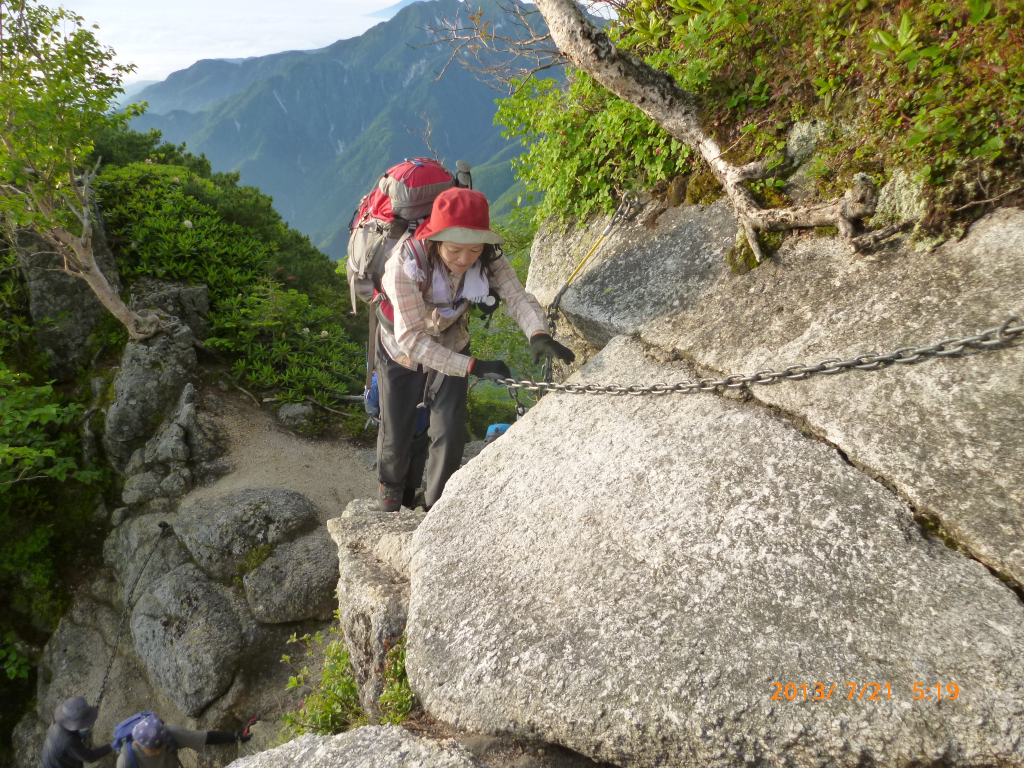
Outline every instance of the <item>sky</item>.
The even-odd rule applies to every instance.
[[[118,63],[135,63],[137,71],[124,79],[125,84],[166,78],[171,72],[183,69],[203,58],[242,58],[269,54],[287,50],[310,50],[324,47],[340,39],[358,36],[383,19],[363,15],[395,4],[395,0],[207,0],[53,0],[52,5],[61,5],[101,28],[96,33],[100,42],[116,51]]]

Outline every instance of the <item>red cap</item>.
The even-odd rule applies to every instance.
[[[456,242],[466,244],[484,243],[501,244],[505,241],[502,237],[490,229],[489,216],[489,205],[485,195],[480,192],[464,188],[455,187],[442,192],[434,201],[431,216],[418,227],[414,235],[416,239]]]

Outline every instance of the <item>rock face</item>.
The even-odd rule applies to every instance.
[[[40,349],[48,356],[51,374],[59,380],[73,380],[78,372],[78,367],[88,362],[95,349],[87,343],[99,320],[107,311],[82,279],[62,273],[63,260],[37,236],[25,234],[19,240],[19,251],[29,294],[30,312],[33,322],[43,327],[36,333]],[[93,239],[94,256],[101,270],[115,292],[120,292],[120,281],[115,261],[106,242],[101,216],[96,215]]]
[[[1024,210],[1002,209],[975,223],[964,241],[947,243],[930,255],[896,247],[868,260],[853,258],[837,240],[797,239],[748,276],[723,275],[698,305],[653,322],[640,330],[643,340],[669,354],[694,361],[705,372],[749,372],[835,357],[848,359],[868,350],[881,352],[972,334],[998,325],[1012,313],[1024,317]],[[786,382],[750,390],[755,398],[801,419],[813,432],[840,448],[854,463],[896,489],[920,514],[937,522],[948,537],[1019,586],[1024,583],[1024,449],[1024,344],[1008,350],[990,351],[959,359],[934,359],[917,365]]]
[[[306,618],[331,619],[335,608],[335,586],[337,577],[336,548],[326,530],[318,529],[310,534],[277,547],[265,562],[245,574],[243,582],[250,608],[258,621],[266,623],[282,623],[298,621]]]
[[[532,734],[623,766],[731,766],[743,764],[822,766],[1024,763],[1024,606],[1018,596],[979,564],[923,533],[906,504],[828,445],[807,435],[773,410],[740,398],[702,394],[664,397],[548,396],[489,449],[458,473],[414,535],[407,666],[413,688],[431,715],[474,731]],[[697,372],[686,363],[658,364],[647,358],[641,345],[625,338],[611,344],[585,368],[581,381],[634,383],[692,378]],[[913,700],[914,685],[931,686],[931,699]],[[787,683],[800,692],[787,699]]]
[[[166,690],[185,714],[195,716],[230,687],[237,670],[242,643],[241,628],[228,598],[215,588],[195,566],[183,565],[158,580],[137,603],[132,616],[132,630],[136,648],[157,684]]]
[[[194,336],[186,325],[178,325],[172,330],[161,334],[146,342],[128,342],[123,356],[121,368],[114,380],[115,398],[107,413],[103,443],[109,459],[119,471],[123,470],[133,452],[150,437],[163,418],[178,401],[185,386],[195,374],[197,362],[193,346]]]
[[[276,547],[314,529],[319,524],[316,508],[300,493],[280,488],[261,488],[232,492],[215,498],[187,502],[183,505],[175,530],[199,566],[212,578],[227,582],[238,574],[246,559],[256,548],[265,546]]]
[[[315,410],[312,405],[305,403],[286,403],[279,408],[276,415],[280,422],[288,427],[299,428],[303,428],[310,425],[315,415]]]
[[[149,278],[141,278],[131,285],[131,306],[133,310],[160,310],[178,319],[192,330],[196,339],[204,341],[208,332],[209,293],[206,285],[191,285]]]
[[[361,704],[367,713],[376,712],[376,703],[383,689],[381,678],[387,650],[397,642],[405,630],[409,603],[409,587],[408,570],[413,532],[426,514],[402,508],[399,513],[383,513],[375,501],[359,500],[349,504],[343,516],[328,521],[328,529],[337,547],[340,575],[338,583],[339,613],[354,673],[359,687]]]
[[[227,465],[217,459],[224,452],[224,439],[216,423],[198,410],[196,390],[190,382],[185,385],[174,411],[144,446],[134,451],[124,470],[125,483],[122,493],[123,504],[133,507],[166,508],[168,503],[179,499],[198,482],[214,479],[228,470]]]
[[[477,760],[452,740],[436,740],[418,739],[399,726],[367,726],[334,736],[305,735],[274,749],[241,759],[231,764],[233,768],[332,768],[343,766],[350,768],[483,768],[484,764]]]
[[[710,206],[687,206],[667,209],[658,219],[657,228],[644,227],[640,217],[615,228],[561,299],[560,310],[589,343],[600,348],[616,335],[633,332],[647,320],[694,305],[723,271],[729,271],[724,260],[736,237],[737,226],[728,203],[724,199]],[[587,227],[569,232],[542,228],[534,241],[527,288],[545,307],[608,224],[608,217],[596,217]]]

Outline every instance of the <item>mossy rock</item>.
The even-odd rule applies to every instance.
[[[709,170],[691,177],[685,191],[685,204],[690,205],[709,205],[724,195],[724,189],[715,177]]]

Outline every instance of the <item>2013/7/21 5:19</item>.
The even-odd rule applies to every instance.
[[[771,696],[771,700],[805,700],[820,701],[829,700],[837,686],[836,682],[831,684],[815,683],[810,685],[810,695],[808,695],[809,687],[808,683],[771,683],[774,690]],[[846,700],[862,699],[873,700],[892,700],[892,684],[866,683],[862,685],[858,683],[844,683],[850,690]],[[941,682],[931,686],[916,683],[912,685],[913,700],[927,700],[956,699],[959,694],[959,686],[955,683],[946,684],[944,692]],[[880,695],[884,692],[885,696]]]

